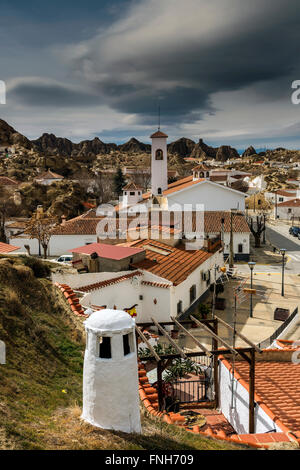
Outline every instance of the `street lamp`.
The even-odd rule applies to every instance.
[[[281,294],[284,298],[284,273],[285,259],[285,255],[287,250],[283,248],[279,250],[281,251],[280,252],[282,256],[282,287]]]
[[[254,262],[250,262],[252,261],[248,262],[249,267],[251,272],[251,287],[250,285],[251,291],[253,288],[253,272],[254,266],[257,264]],[[253,300],[252,296],[253,294],[251,292],[250,303],[250,316],[252,319],[253,315]]]

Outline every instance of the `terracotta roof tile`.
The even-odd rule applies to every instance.
[[[20,249],[20,247],[13,246],[2,242],[0,242],[0,253],[2,254],[6,254]]]
[[[131,273],[111,279],[103,281],[89,285],[80,287],[76,289],[76,291],[87,292],[104,288],[118,283],[123,282],[136,276],[142,276],[142,273],[138,271],[135,271]]]
[[[256,400],[263,406],[266,412],[270,411],[278,419],[278,425],[282,424],[291,431],[300,431],[300,400],[299,396],[300,380],[300,366],[288,361],[284,362],[268,361],[257,361],[255,369]],[[249,364],[238,360],[235,364],[236,371],[248,387],[249,379]],[[278,355],[282,352],[278,350]]]
[[[35,179],[39,179],[37,180],[44,179],[63,179],[65,178],[61,175],[55,173],[50,170],[48,170],[48,171],[41,174],[42,175],[37,175]]]
[[[188,178],[184,178],[183,180],[179,180],[177,185],[169,185],[167,191],[166,189],[163,193],[163,195],[168,195],[178,191],[180,191],[188,187],[201,183],[207,180],[204,178],[198,179],[194,181],[192,176]]]
[[[4,176],[0,176],[0,185],[7,186],[17,186],[20,184],[18,183],[12,179],[8,177]]]
[[[296,197],[297,195],[297,193],[296,192],[292,192],[284,190],[279,190],[274,193],[281,196],[290,197]]]
[[[278,207],[300,207],[300,199],[293,199],[295,200],[291,200],[280,203],[277,204]]]
[[[159,129],[157,132],[153,133],[150,137],[151,139],[156,138],[168,138],[168,135],[167,135],[161,131]]]
[[[140,240],[135,243],[134,246],[141,247],[146,250],[146,259],[132,265],[137,269],[144,269],[173,283],[173,285],[177,285],[184,281],[193,271],[211,257],[213,253],[209,253],[203,250],[196,250],[194,251],[186,250],[184,246],[171,247],[156,240],[147,239],[149,240]]]
[[[100,243],[91,243],[93,244],[86,245],[76,248],[68,250],[69,252],[90,255],[96,252],[99,257],[109,259],[116,260],[120,260],[134,255],[143,252],[143,250],[139,248],[135,248],[108,244]]]

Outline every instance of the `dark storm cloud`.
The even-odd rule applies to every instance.
[[[53,80],[33,77],[27,77],[25,78],[19,78],[11,81],[8,88],[7,99],[12,100],[15,104],[30,106],[55,107],[55,108],[64,107],[91,106],[97,106],[101,103],[100,98],[74,86],[62,84]]]
[[[298,64],[298,46],[300,38],[300,8],[297,0],[214,0],[208,2],[203,0],[145,0],[134,5],[122,19],[112,25],[92,40],[67,49],[74,71],[94,88],[109,106],[124,113],[139,114],[139,122],[147,122],[149,118],[157,113],[157,107],[159,103],[167,122],[178,121],[191,122],[200,118],[207,112],[213,112],[211,97],[214,93],[241,89],[251,85],[264,83],[271,100],[274,94],[278,99],[283,91],[277,84],[289,82],[287,77],[296,78],[300,68]]]

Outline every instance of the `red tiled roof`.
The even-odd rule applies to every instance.
[[[211,175],[210,177],[210,181],[217,181],[215,182],[222,181],[227,181],[227,175]]]
[[[156,138],[168,138],[168,135],[167,135],[159,130],[158,131],[151,135],[150,137],[151,139]]]
[[[79,291],[84,292],[89,292],[95,290],[101,289],[118,283],[123,282],[136,276],[142,276],[142,273],[138,271],[135,271],[131,273],[111,279],[103,281],[89,285],[80,287],[75,290]]]
[[[2,254],[6,254],[20,249],[20,247],[13,246],[2,242],[0,242],[0,253]]]
[[[294,350],[295,348],[295,341],[289,340],[276,340],[276,343],[280,350],[281,349],[290,350]]]
[[[77,248],[69,250],[70,252],[90,255],[95,252],[99,257],[109,259],[116,260],[120,260],[134,255],[143,252],[143,250],[139,248],[134,248],[122,246],[106,244],[96,243],[91,244],[87,245]]]
[[[169,185],[167,190],[163,191],[163,195],[168,195],[178,191],[180,191],[186,188],[202,182],[207,180],[204,178],[199,179],[195,180],[193,180],[193,176],[191,176],[178,181],[177,182],[170,185]]]
[[[55,173],[50,170],[48,170],[48,171],[36,176],[36,179],[40,180],[41,179],[63,179],[65,178],[61,175]]]
[[[149,240],[140,240],[135,243],[134,246],[142,248],[146,250],[146,258],[142,261],[132,264],[137,269],[144,269],[173,283],[173,285],[177,285],[184,281],[193,271],[213,255],[212,254],[202,250],[194,250],[196,251],[185,250],[184,246],[171,247],[156,240],[147,239]],[[165,251],[166,254],[161,254]]]
[[[295,200],[291,200],[287,201],[277,204],[278,207],[300,207],[300,199],[293,199]]]
[[[133,190],[134,191],[141,191],[143,187],[139,186],[133,182],[131,182],[127,184],[123,189],[123,191]]]
[[[290,432],[300,431],[300,400],[299,396],[300,380],[300,367],[289,360],[283,362],[275,361],[266,361],[260,360],[256,361],[255,372],[255,381],[256,395],[255,400],[260,406],[284,432],[292,431]],[[246,389],[249,390],[249,364],[238,360],[235,364],[235,376]],[[220,358],[226,367],[231,368],[229,362],[223,358]],[[279,355],[283,352],[278,350],[274,352]],[[263,354],[269,352],[266,349]]]
[[[171,286],[171,284],[162,283],[150,281],[142,281],[142,285],[150,286],[151,287],[166,288],[170,288]]]
[[[212,169],[207,166],[203,164],[201,164],[197,165],[197,166],[193,168],[193,171],[210,171],[208,170]]]
[[[12,179],[8,177],[4,176],[0,176],[0,185],[7,186],[18,186],[19,183],[18,183]]]
[[[284,190],[280,190],[276,191],[276,194],[281,196],[290,197],[296,197],[297,193],[295,192],[291,192]]]

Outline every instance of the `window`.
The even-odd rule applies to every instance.
[[[292,211],[292,209],[290,207],[288,210],[288,213],[291,213]]]
[[[238,247],[238,253],[243,253],[243,244],[239,244]]]
[[[160,188],[158,188],[158,194],[161,195],[162,193],[162,189]]]
[[[181,313],[182,313],[182,301],[179,301],[177,304],[177,315]]]
[[[284,200],[284,198],[283,197],[279,197],[279,202],[283,202]]]
[[[190,303],[193,303],[195,301],[196,297],[196,285],[193,285],[190,289]]]
[[[100,345],[99,352],[99,356],[100,358],[109,359],[112,357],[111,354],[111,338],[109,337],[100,337],[99,340]]]
[[[159,148],[156,152],[155,157],[156,160],[163,160],[163,151],[160,149]]]
[[[204,178],[204,172],[200,172],[199,176],[200,178]]]
[[[130,192],[130,196],[135,196],[135,192]]]
[[[127,335],[123,335],[123,344],[124,356],[129,355],[131,352],[130,343],[129,334],[125,334]]]

